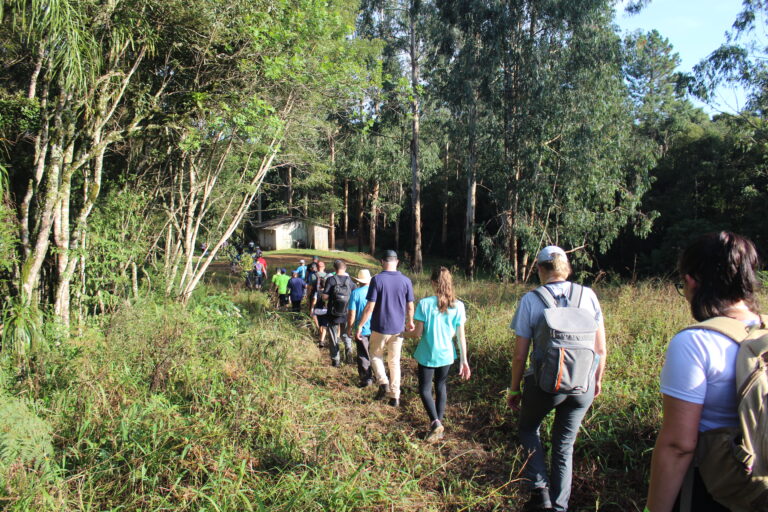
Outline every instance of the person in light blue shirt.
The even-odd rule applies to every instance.
[[[367,296],[371,279],[371,272],[367,269],[360,269],[354,279],[358,284],[357,288],[353,290],[348,303],[347,328],[347,337],[355,339],[356,347],[356,358],[360,383],[360,387],[367,387],[373,384],[373,376],[370,358],[369,349],[371,330],[371,317],[362,325],[360,339],[354,336],[361,320],[363,311],[367,304]]]
[[[296,268],[295,272],[299,273],[298,274],[298,277],[306,282],[307,280],[307,267],[304,259],[300,260],[300,265]]]
[[[418,375],[420,396],[431,422],[427,442],[436,442],[444,436],[444,428],[442,424],[447,398],[447,378],[451,367],[458,357],[453,341],[454,336],[458,337],[460,366],[459,375],[465,380],[470,378],[471,372],[467,359],[467,347],[464,327],[466,320],[465,305],[456,298],[450,273],[447,268],[441,267],[432,273],[431,282],[436,295],[424,298],[419,302],[414,315],[416,326],[414,331],[404,332],[403,336],[421,338],[413,355],[418,363]],[[432,395],[433,381],[435,389],[436,401]]]

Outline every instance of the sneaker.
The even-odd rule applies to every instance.
[[[525,512],[537,512],[551,510],[552,505],[550,500],[548,488],[544,487],[545,488],[536,488],[532,489],[529,499],[524,505],[522,511]]]
[[[438,422],[433,424],[428,435],[425,440],[428,443],[434,443],[440,440],[444,437],[444,426]]]
[[[383,400],[389,392],[389,385],[387,384],[383,384],[379,386],[379,389],[375,397],[375,400]]]
[[[339,367],[340,365],[340,361],[336,359],[332,359],[331,363],[333,367]]]
[[[391,398],[388,403],[388,405],[394,407],[398,407],[400,406],[400,402],[399,399],[393,398]]]
[[[360,381],[359,386],[361,388],[365,388],[370,386],[373,384],[372,380],[368,379],[369,380],[364,380]]]

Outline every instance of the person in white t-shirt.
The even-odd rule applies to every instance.
[[[700,432],[723,427],[738,426],[735,374],[736,358],[739,346],[729,338],[716,332],[702,329],[689,329],[680,332],[670,341],[661,375],[661,390],[663,398],[663,423],[653,452],[647,508],[650,512],[688,511],[705,512],[728,512],[727,508],[716,502],[709,493],[696,468],[691,467]],[[761,323],[756,302],[758,256],[753,242],[741,236],[724,231],[700,236],[683,251],[679,263],[679,271],[683,281],[675,286],[690,304],[692,316],[699,322],[718,316],[730,317],[750,325]],[[691,505],[684,511],[680,499],[684,482]]]

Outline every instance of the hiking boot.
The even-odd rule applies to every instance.
[[[379,386],[379,389],[375,397],[375,400],[383,400],[389,392],[390,391],[389,386],[388,384],[383,384]]]
[[[432,426],[428,435],[425,440],[428,443],[434,443],[440,440],[444,437],[444,426],[439,422],[435,422]]]
[[[389,406],[396,407],[396,408],[400,406],[400,402],[399,399],[393,398],[391,398],[388,403]]]
[[[543,488],[536,488],[532,489],[529,499],[524,505],[522,511],[525,512],[538,512],[552,510],[548,487]]]

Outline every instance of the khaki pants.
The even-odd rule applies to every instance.
[[[403,338],[396,334],[383,334],[373,331],[370,337],[370,353],[371,365],[378,385],[382,385],[389,384],[390,390],[387,396],[390,398],[399,399],[400,395],[400,387],[401,377],[400,360]],[[383,360],[385,350],[387,353],[387,362],[389,369],[390,376],[388,380]]]

